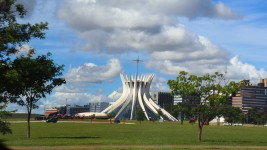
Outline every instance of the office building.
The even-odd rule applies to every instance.
[[[151,97],[155,103],[159,105],[161,107],[169,112],[171,111],[174,103],[174,97],[168,92],[151,92],[150,95],[151,93]]]
[[[66,114],[71,115],[72,115],[85,112],[100,112],[102,111],[109,106],[109,103],[105,102],[94,102],[90,103],[87,105],[82,106],[78,105],[76,105],[72,106],[68,105],[66,110]],[[62,110],[64,110],[63,108]]]
[[[94,103],[89,103],[90,108],[90,112],[100,112],[107,108],[109,105],[109,103],[105,102],[96,102]]]
[[[259,84],[257,85],[248,85],[241,88],[240,91],[235,95],[237,96],[232,97],[232,106],[237,107],[238,107],[246,114],[250,108],[255,108],[260,112],[267,114],[267,78],[265,79],[261,79]]]

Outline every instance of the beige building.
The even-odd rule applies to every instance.
[[[59,111],[56,109],[46,109],[45,112],[45,117],[48,118],[48,117],[51,113],[55,113]]]
[[[260,112],[266,113],[267,115],[267,78],[263,79],[260,79],[260,83],[257,84],[259,85],[249,85],[241,88],[239,92],[235,95],[237,96],[232,97],[232,106],[237,107],[238,107],[245,113],[247,113],[249,109],[254,108],[255,108]]]

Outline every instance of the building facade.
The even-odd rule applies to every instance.
[[[72,115],[85,112],[100,112],[102,111],[109,106],[109,103],[105,102],[92,102],[94,103],[90,103],[87,105],[82,106],[76,105],[72,106],[68,105],[66,109],[66,114],[71,115]]]
[[[161,107],[169,112],[171,112],[174,102],[174,97],[168,92],[151,92],[150,95],[151,93],[151,97],[156,104],[157,104]]]
[[[236,95],[237,96],[232,97],[232,106],[237,107],[239,107],[245,114],[248,113],[249,109],[254,108],[255,108],[260,112],[267,114],[267,79],[261,79],[259,84],[254,86],[250,85],[243,87],[240,90]]]
[[[56,109],[46,109],[45,112],[45,114],[44,114],[47,119],[51,114],[57,114],[58,112],[58,110]]]
[[[67,106],[66,113],[66,114],[71,115],[77,114],[82,112],[86,112],[90,111],[90,107],[88,107],[88,105],[81,106],[77,105],[73,106]]]
[[[96,102],[94,103],[89,103],[90,108],[90,112],[101,112],[102,111],[109,106],[109,103],[105,102]]]

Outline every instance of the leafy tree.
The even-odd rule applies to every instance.
[[[190,75],[185,71],[181,71],[175,80],[169,80],[168,83],[169,86],[172,91],[171,92],[172,95],[181,95],[184,100],[189,101],[194,105],[193,110],[192,108],[193,113],[197,116],[198,124],[198,141],[201,142],[203,125],[211,120],[217,116],[217,108],[221,105],[225,104],[229,97],[229,95],[233,93],[238,90],[238,85],[234,82],[226,82],[223,74],[218,73],[212,74],[207,74],[202,76]]]
[[[185,101],[184,101],[180,103],[176,103],[178,104],[174,106],[173,115],[175,116],[179,116],[180,114],[181,124],[182,126],[183,124],[183,122],[186,117],[187,115],[187,117],[191,117],[192,116],[191,113],[192,115],[191,111],[191,107],[189,106],[192,106]]]
[[[264,124],[266,122],[267,118],[267,116],[263,113],[259,112],[257,108],[251,108],[248,112],[247,117],[249,122],[255,124]]]
[[[139,121],[141,125],[141,120],[142,121],[143,121],[145,117],[145,114],[141,108],[140,107],[137,111],[136,116],[137,121]]]
[[[222,108],[223,112],[224,113],[222,113],[225,119],[225,121],[231,124],[239,122],[242,122],[243,118],[242,116],[243,114],[240,108],[231,106],[225,106]]]
[[[110,125],[112,123],[111,119],[115,117],[115,114],[111,112],[112,113],[107,113],[107,116],[110,121]]]
[[[9,126],[10,124],[10,123],[3,119],[7,118],[6,117],[11,115],[11,113],[7,111],[4,110],[6,106],[6,104],[2,104],[1,106],[0,104],[0,133],[4,134],[3,135],[7,134],[11,134],[12,132],[12,131]]]
[[[24,24],[19,24],[16,20],[17,17],[23,18],[26,14],[26,10],[24,9],[23,5],[19,4],[14,0],[0,0],[0,80],[1,78],[0,87],[0,103],[4,104],[8,101],[9,91],[6,89],[10,89],[8,82],[9,83],[14,81],[12,77],[14,77],[10,70],[11,69],[10,64],[12,61],[11,56],[15,54],[18,50],[17,48],[28,42],[33,38],[43,39],[45,34],[43,31],[47,29],[47,23],[42,22],[38,24],[34,24],[32,25],[28,23]],[[0,132],[5,133],[11,133],[8,126],[8,123],[4,123],[2,122],[1,126],[1,130]],[[6,111],[0,110],[0,113],[6,113]]]
[[[61,85],[65,83],[65,79],[58,77],[62,75],[63,67],[64,66],[55,64],[53,60],[49,58],[51,56],[51,52],[46,55],[37,56],[35,57],[33,56],[34,52],[32,49],[27,56],[22,55],[14,60],[11,65],[13,69],[7,74],[13,74],[12,78],[12,82],[8,83],[9,87],[8,91],[12,101],[16,103],[21,106],[25,106],[27,109],[27,122],[28,124],[27,137],[30,138],[30,121],[32,109],[36,109],[39,107],[35,104],[42,98],[46,98],[46,94],[50,94],[53,88],[57,86]]]
[[[95,114],[94,114],[90,116],[91,122],[92,124],[93,118],[94,120],[96,116],[95,115]]]

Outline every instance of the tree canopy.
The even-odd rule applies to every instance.
[[[24,44],[29,42],[32,38],[36,38],[43,39],[45,36],[44,30],[48,29],[48,23],[42,23],[44,22],[33,24],[28,23],[22,24],[17,22],[18,17],[22,18],[26,15],[26,11],[23,5],[19,4],[14,0],[1,0],[0,3],[0,77],[2,81],[0,83],[0,102],[7,102],[5,96],[7,92],[7,89],[9,85],[8,83],[13,81],[12,77],[11,79],[12,74],[10,74],[10,64],[12,61],[10,56],[11,56],[17,53],[19,48]],[[12,81],[8,81],[9,78]]]
[[[190,75],[186,71],[181,71],[175,80],[168,80],[168,84],[171,90],[171,95],[178,95],[182,96],[184,102],[188,102],[192,106],[192,111],[195,117],[197,117],[198,123],[198,139],[201,143],[202,129],[204,124],[215,118],[218,114],[217,109],[228,101],[231,94],[238,91],[238,86],[235,82],[231,81],[231,82],[225,80],[225,78],[223,74],[217,72],[213,74],[207,74],[202,76]]]
[[[19,50],[23,44],[27,44],[32,39],[36,38],[41,39],[45,39],[45,33],[44,31],[48,29],[48,23],[42,22],[34,24],[26,23],[19,23],[16,18],[24,18],[27,11],[23,8],[25,7],[14,0],[0,0],[0,76],[1,80],[0,85],[0,107],[5,105],[9,102],[14,102],[22,106],[26,106],[28,113],[28,138],[30,138],[30,123],[31,110],[38,108],[37,101],[51,92],[54,87],[66,83],[63,78],[58,77],[62,75],[63,67],[64,66],[55,64],[53,60],[49,58],[50,54],[38,56],[34,56],[34,49],[30,50],[27,56],[22,55],[18,57],[15,55]],[[4,133],[8,133],[8,123],[3,124],[0,117],[0,124],[6,126],[1,128],[0,132]],[[1,129],[7,130],[5,132]]]
[[[32,38],[36,38],[43,39],[45,34],[43,31],[48,29],[47,23],[40,22],[42,23],[32,24],[28,23],[22,24],[17,22],[18,17],[22,18],[26,15],[26,11],[24,8],[24,6],[18,3],[14,0],[0,0],[0,76],[1,80],[0,85],[0,106],[1,108],[0,113],[7,113],[2,109],[4,109],[8,101],[7,97],[10,87],[11,86],[7,83],[14,82],[12,76],[15,75],[11,73],[10,68],[11,68],[10,64],[12,61],[11,56],[14,55],[23,44],[29,42]],[[7,133],[11,133],[11,130],[9,130],[8,123],[4,121],[0,118],[1,128],[0,132],[4,134]]]
[[[27,11],[25,10],[23,5],[19,4],[14,0],[1,0],[0,3],[0,57],[1,63],[5,63],[3,61],[7,59],[10,55],[14,54],[18,51],[18,47],[22,45],[23,43],[27,43],[33,38],[37,38],[41,39],[45,38],[45,34],[43,31],[49,28],[47,26],[48,24],[49,23],[44,23],[42,22],[34,24],[27,23],[23,24],[17,22],[17,17],[24,18],[24,15],[25,17]]]

